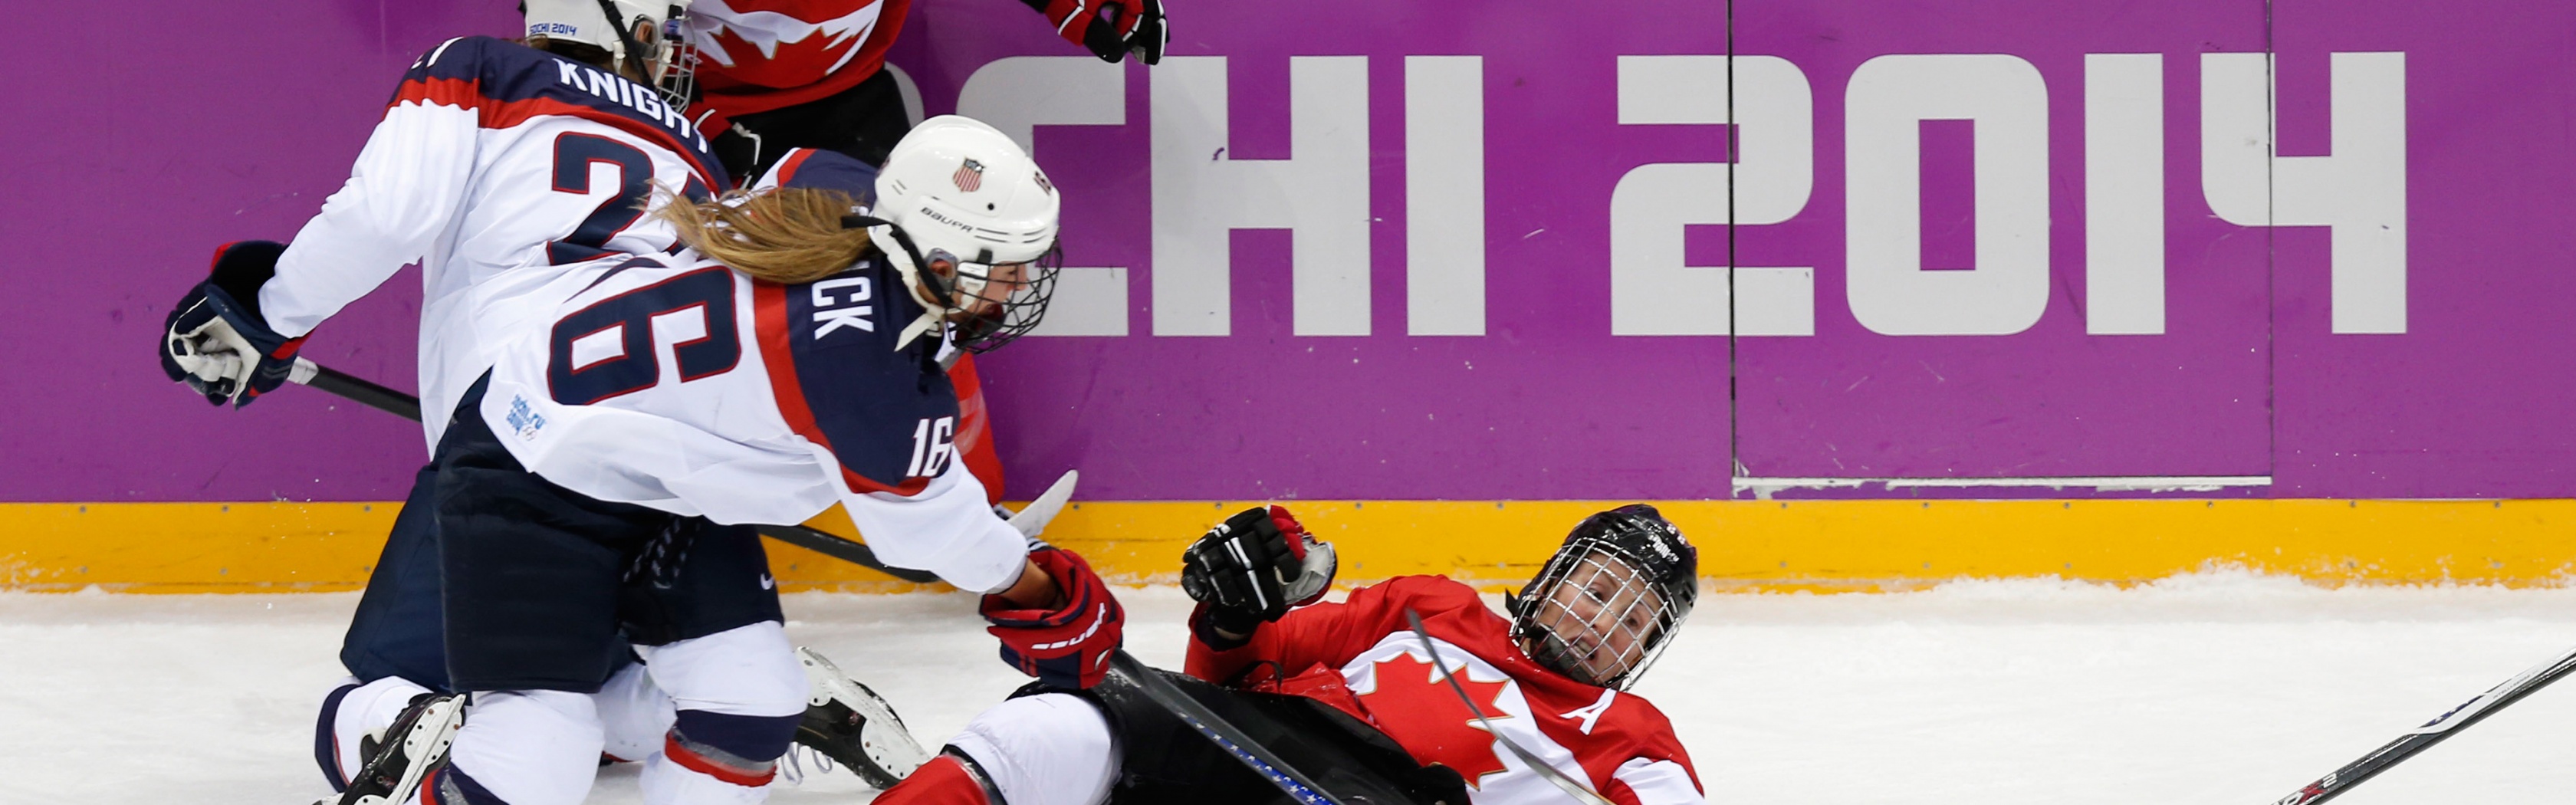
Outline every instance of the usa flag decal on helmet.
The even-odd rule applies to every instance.
[[[957,187],[963,192],[974,192],[980,188],[983,165],[978,161],[970,158],[964,160],[960,168],[952,174],[952,179]]]

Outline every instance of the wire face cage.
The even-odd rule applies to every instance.
[[[1634,504],[1595,514],[1579,523],[1526,589],[1510,600],[1516,640],[1533,659],[1582,682],[1622,690],[1658,658],[1678,625],[1693,607],[1698,593],[1696,551],[1670,522],[1648,504]]]
[[[1560,555],[1519,599],[1518,633],[1535,660],[1585,683],[1622,689],[1657,658],[1687,605],[1669,601],[1637,568],[1605,548],[1596,547],[1571,556]]]
[[[1028,263],[997,266],[968,262],[958,264],[958,276],[980,278],[982,288],[960,300],[961,305],[979,299],[991,305],[990,310],[956,324],[955,340],[960,349],[980,354],[1000,347],[1028,333],[1038,325],[1050,304],[1063,261],[1061,246],[1051,246],[1047,251]],[[989,295],[1001,288],[1007,295],[998,299]],[[1015,266],[1019,276],[1009,276]]]

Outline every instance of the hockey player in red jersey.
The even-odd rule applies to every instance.
[[[1689,759],[1662,713],[1626,689],[1662,651],[1696,600],[1696,551],[1653,507],[1637,504],[1595,514],[1581,522],[1528,586],[1497,615],[1466,585],[1436,576],[1403,577],[1355,590],[1342,603],[1314,603],[1330,580],[1332,555],[1279,506],[1240,512],[1193,545],[1185,556],[1184,588],[1202,604],[1192,616],[1188,676],[1161,672],[1280,757],[1309,774],[1368,774],[1417,803],[1563,803],[1571,797],[1502,744],[1506,740],[1532,753],[1558,776],[1621,805],[1675,805],[1705,801]],[[1142,696],[1132,684],[1114,676],[1108,683],[1078,693],[1033,687],[975,718],[931,763],[875,801],[883,805],[1074,805],[1200,802],[1289,802],[1286,795]],[[1463,701],[1433,665],[1434,653],[1470,697]],[[1428,637],[1409,628],[1407,613],[1419,614]]]
[[[913,0],[696,0],[680,29],[694,53],[702,122],[727,168],[739,175],[759,175],[795,147],[839,151],[876,166],[912,124],[891,73],[885,71],[885,57],[904,24]],[[1149,66],[1159,61],[1168,38],[1161,0],[1025,0],[1062,37],[1113,63],[1131,54]]]

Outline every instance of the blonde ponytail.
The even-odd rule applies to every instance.
[[[759,194],[731,191],[716,199],[692,203],[674,199],[657,213],[674,226],[681,241],[704,255],[755,278],[786,284],[809,282],[838,273],[856,263],[871,243],[865,229],[844,229],[840,221],[856,205],[851,195],[835,190],[809,188],[782,188]]]

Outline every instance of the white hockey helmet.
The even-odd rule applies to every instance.
[[[575,42],[599,48],[612,56],[612,68],[622,72],[631,65],[678,108],[686,107],[693,89],[695,53],[679,38],[677,23],[693,0],[521,0],[526,37]]]
[[[947,114],[926,120],[895,144],[876,180],[871,234],[921,304],[955,326],[958,347],[975,352],[988,351],[1033,329],[1045,310],[1061,260],[1057,244],[1060,197],[1041,169],[1020,146],[995,128],[971,118]]]

